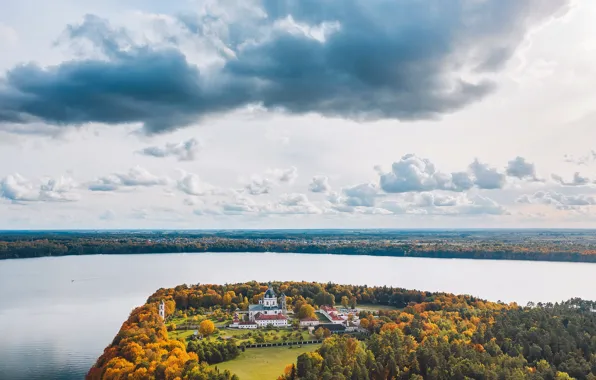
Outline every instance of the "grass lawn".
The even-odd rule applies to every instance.
[[[303,345],[301,348],[295,347],[291,349],[287,347],[277,347],[248,349],[237,358],[231,361],[226,362],[213,365],[222,371],[228,370],[237,375],[242,380],[259,380],[276,379],[283,371],[287,364],[295,363],[298,356],[303,353],[314,351],[320,347],[320,343],[319,344]]]
[[[172,331],[168,332],[168,335],[170,339],[176,339],[181,338],[185,340],[187,337],[193,335],[194,331],[195,330],[175,330],[177,331]]]
[[[331,322],[326,316],[319,312],[315,312],[316,316],[320,322],[325,323],[331,323]]]
[[[393,306],[384,305],[372,304],[358,304],[355,309],[370,311],[374,311],[385,310],[383,311],[390,310],[399,310],[399,309]]]

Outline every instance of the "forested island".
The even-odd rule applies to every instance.
[[[88,373],[87,379],[186,379],[193,380],[264,379],[269,378],[281,380],[348,379],[378,380],[385,379],[553,379],[596,379],[596,302],[574,299],[559,303],[518,305],[490,302],[470,296],[415,291],[397,288],[297,282],[278,282],[271,284],[250,282],[224,285],[182,285],[172,289],[160,289],[148,298],[146,304],[134,310],[117,335]],[[239,329],[238,315],[249,312],[253,303],[283,293],[284,313],[296,321],[283,328],[272,326],[250,330]],[[345,309],[349,317],[346,325],[355,327],[331,332],[323,327],[304,327],[298,321],[315,321],[313,310],[332,310],[333,306]],[[256,366],[259,362],[265,363],[267,370]]]
[[[10,231],[0,232],[0,259],[28,258],[50,256],[107,254],[140,254],[194,252],[292,252],[296,253],[446,258],[524,260],[547,261],[596,262],[596,235],[590,230],[460,230],[446,231],[420,230],[241,230],[237,231]]]

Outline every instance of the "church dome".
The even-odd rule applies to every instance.
[[[271,288],[271,284],[269,284],[269,286],[266,292],[265,293],[264,297],[267,298],[275,298],[276,296],[276,295],[272,287]]]

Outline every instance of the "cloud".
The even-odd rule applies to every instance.
[[[168,143],[163,147],[153,146],[142,149],[139,153],[143,155],[161,158],[170,157],[174,157],[181,161],[191,161],[195,160],[196,156],[202,147],[201,143],[196,139],[192,138],[186,141],[178,143]]]
[[[525,194],[518,198],[515,202],[527,204],[537,204],[552,205],[559,209],[571,209],[577,206],[585,206],[596,205],[596,197],[585,195],[565,195],[560,193],[539,191],[531,195]]]
[[[414,206],[421,207],[437,207],[456,206],[459,202],[458,198],[451,196],[441,194],[437,194],[429,192],[424,193],[415,194],[414,199],[412,201]]]
[[[346,198],[343,202],[348,206],[356,207],[358,206],[371,207],[375,207],[376,200],[380,195],[379,187],[377,185],[369,183],[361,184],[343,189],[343,192]]]
[[[311,181],[309,185],[309,191],[313,192],[314,193],[327,193],[331,191],[331,186],[330,186],[328,177],[324,176],[314,176]]]
[[[154,175],[147,170],[139,166],[137,166],[124,173],[115,173],[105,177],[100,177],[88,185],[88,189],[92,191],[115,191],[127,187],[149,187],[168,184],[170,180],[166,177],[161,177]]]
[[[498,172],[498,170],[480,162],[476,159],[470,166],[470,169],[473,174],[475,178],[474,182],[476,186],[482,189],[501,189],[505,185],[506,179],[506,175],[502,173]]]
[[[476,195],[469,199],[469,202],[454,208],[452,215],[506,215],[510,214],[508,210],[502,206],[492,199],[481,195]]]
[[[400,194],[397,199],[386,199],[379,203],[377,202],[375,197],[369,198],[373,201],[365,202],[348,202],[346,198],[334,193],[330,195],[328,201],[330,210],[338,212],[358,214],[397,215],[411,214],[418,215],[456,216],[475,215],[505,215],[510,214],[508,210],[490,198],[479,195],[475,195],[470,198],[464,193],[455,197],[443,194],[430,192],[416,193]]]
[[[380,207],[376,207],[378,198],[384,197],[378,185],[371,183],[363,183],[357,185],[343,188],[341,192],[331,192],[327,195],[327,199],[325,207],[326,212],[337,213],[337,212],[346,213],[371,214],[389,214],[392,212]]]
[[[503,189],[507,179],[507,175],[488,165],[476,160],[469,165],[467,171],[447,173],[437,170],[434,164],[428,159],[419,157],[414,154],[407,154],[398,161],[393,163],[391,172],[383,172],[380,168],[376,167],[380,175],[380,185],[383,191],[390,193],[424,192],[438,190],[460,192],[468,190],[474,187],[481,189]],[[521,160],[522,164],[528,166],[524,158],[518,157],[514,161],[520,166],[517,160]],[[515,167],[519,171],[514,174],[521,174],[522,167]],[[536,178],[523,175],[523,179]],[[528,170],[528,167],[522,169]]]
[[[292,166],[292,167],[285,169],[269,169],[266,174],[267,177],[272,178],[280,182],[287,183],[292,183],[298,176],[297,168]]]
[[[273,181],[267,178],[262,178],[254,177],[251,182],[245,185],[245,191],[252,195],[258,195],[269,194],[272,189],[274,185]]]
[[[282,194],[278,200],[271,202],[259,203],[250,197],[240,196],[231,201],[220,202],[223,214],[239,215],[237,214],[254,214],[263,216],[272,215],[318,214],[322,214],[322,210],[309,201],[305,194],[295,193],[290,194]]]
[[[485,97],[494,90],[493,74],[503,68],[530,29],[565,11],[569,5],[569,0],[452,0],[428,2],[420,1],[324,1],[263,0],[253,5],[260,5],[261,11],[235,12],[236,16],[216,17],[204,15],[216,28],[197,27],[203,23],[184,22],[186,28],[204,39],[210,39],[220,57],[213,66],[201,70],[189,62],[176,43],[175,36],[164,36],[164,43],[139,43],[124,29],[113,28],[107,21],[92,15],[87,15],[81,24],[67,26],[64,38],[68,42],[84,42],[102,53],[102,57],[70,60],[54,66],[44,67],[34,64],[19,65],[9,70],[0,85],[0,123],[24,125],[37,122],[60,126],[77,126],[93,122],[110,124],[141,123],[146,133],[160,133],[187,126],[205,117],[257,104],[267,109],[299,114],[311,113],[360,120],[389,119],[412,120],[432,118],[458,110]]]
[[[203,182],[197,174],[182,172],[182,176],[177,182],[177,189],[188,195],[197,196],[213,195],[222,192],[213,186],[207,183]],[[192,205],[194,201],[189,200],[184,202],[188,203],[186,204]]]
[[[571,181],[565,181],[560,175],[554,174],[551,175],[551,178],[557,183],[564,186],[586,186],[591,184],[595,182],[590,179],[590,178],[582,176],[579,172],[575,172],[573,177]]]
[[[507,175],[521,179],[537,180],[535,165],[526,161],[525,158],[519,156],[509,162],[506,171]]]
[[[249,183],[245,184],[244,189],[246,192],[252,195],[258,195],[269,194],[275,186],[282,184],[292,184],[298,176],[297,168],[292,166],[292,167],[285,169],[268,169],[263,176],[258,176],[256,175],[251,178]]]
[[[386,201],[382,203],[380,207],[386,208],[396,214],[418,214],[435,215],[454,216],[477,215],[505,215],[509,214],[508,210],[490,198],[479,195],[475,195],[470,198],[465,194],[455,197],[434,193],[427,192],[413,195],[397,201]]]
[[[0,196],[15,202],[72,202],[77,201],[81,198],[74,190],[79,186],[72,178],[63,177],[35,182],[27,179],[19,174],[15,174],[6,176],[0,180]]]
[[[576,157],[573,155],[568,154],[564,155],[564,160],[565,162],[574,164],[579,165],[587,165],[592,162],[596,161],[596,151],[592,150],[587,155]]]
[[[418,192],[436,190],[447,190],[460,191],[465,190],[471,187],[472,183],[471,179],[464,173],[456,173],[457,179],[455,184],[452,180],[452,175],[437,171],[434,165],[430,160],[419,157],[413,154],[407,154],[398,161],[393,163],[391,172],[385,173],[381,172],[380,179],[380,185],[383,190],[388,193],[395,193]]]

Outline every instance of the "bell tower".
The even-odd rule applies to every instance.
[[[286,297],[284,293],[282,293],[280,299],[280,307],[282,310],[283,315],[287,315],[287,308],[286,301]]]
[[[163,299],[159,305],[159,314],[163,321],[164,319],[165,321],[165,304]]]

